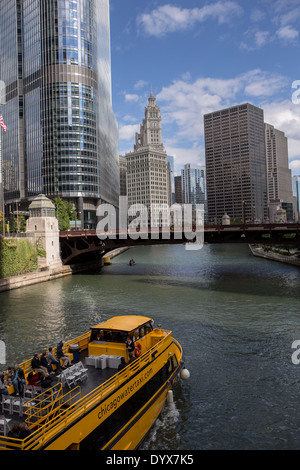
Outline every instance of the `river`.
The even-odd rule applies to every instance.
[[[174,387],[174,404],[167,404],[141,448],[147,450],[250,449],[300,449],[300,366],[292,362],[292,343],[300,338],[300,268],[253,257],[247,245],[232,245],[206,245],[200,251],[187,251],[183,245],[177,245],[134,248],[113,259],[111,266],[104,267],[100,273],[77,275],[0,294],[0,339],[5,340],[7,364],[13,365],[56,343],[61,339],[67,340],[84,332],[91,326],[111,316],[130,313],[148,315],[165,328],[170,329],[183,346],[186,366],[190,373],[189,381],[178,381]],[[128,266],[128,260],[133,256],[136,266]]]

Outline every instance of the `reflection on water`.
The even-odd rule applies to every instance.
[[[158,323],[172,330],[184,348],[186,365],[192,375],[188,382],[177,382],[174,388],[174,407],[166,406],[159,420],[143,444],[143,449],[241,449],[246,448],[295,449],[300,447],[300,421],[298,406],[300,397],[299,368],[291,363],[292,341],[300,338],[299,316],[300,284],[300,272],[299,268],[252,257],[247,245],[205,245],[201,251],[187,252],[183,246],[146,247],[133,249],[112,260],[112,264],[95,275],[78,275],[34,286],[0,294],[0,338],[6,342],[8,364],[22,360],[62,339],[66,340],[87,331],[91,326],[113,315],[130,313],[149,315]],[[136,266],[128,266],[128,260],[134,257]]]

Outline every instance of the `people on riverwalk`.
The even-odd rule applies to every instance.
[[[32,369],[42,374],[43,377],[47,377],[49,374],[47,368],[44,367],[41,363],[41,361],[38,353],[35,353],[33,358],[31,362]]]
[[[60,361],[54,358],[52,351],[52,347],[49,347],[48,354],[48,361],[52,366],[52,364],[56,365],[56,371],[57,373],[60,372],[61,366]]]
[[[57,352],[56,350],[57,357],[58,359],[63,361],[63,365],[62,368],[65,368],[71,365],[72,365],[70,357],[63,352],[63,341],[60,341],[57,346]]]

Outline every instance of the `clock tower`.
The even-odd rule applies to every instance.
[[[148,105],[145,109],[145,117],[140,127],[140,133],[136,133],[136,143],[134,149],[136,150],[147,145],[152,146],[157,149],[163,150],[161,118],[160,109],[156,103],[156,99],[151,91],[150,96],[148,100]]]

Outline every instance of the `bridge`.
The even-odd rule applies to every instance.
[[[60,232],[61,257],[64,265],[75,264],[83,261],[87,261],[104,256],[108,252],[118,248],[154,245],[198,243],[195,236],[193,241],[191,241],[191,235],[187,234],[182,230],[167,230],[160,227],[159,229],[155,228],[143,229],[139,232],[125,233],[118,230],[111,232],[104,232],[98,236],[100,234],[95,230],[80,230],[64,231]],[[262,244],[275,245],[287,244],[296,246],[300,246],[300,224],[289,223],[285,224],[252,224],[230,225],[205,225],[202,242],[211,244],[230,243]]]

